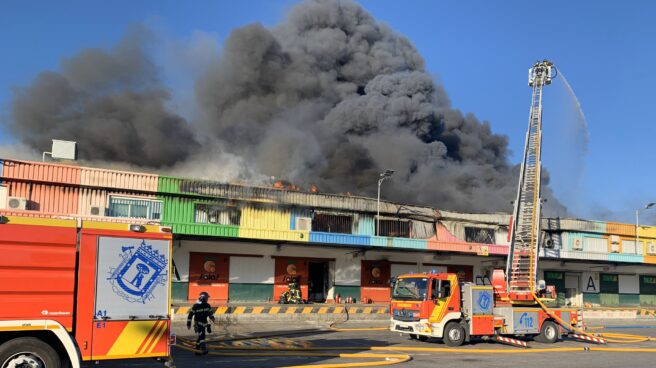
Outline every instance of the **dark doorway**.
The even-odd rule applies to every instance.
[[[311,261],[309,264],[308,289],[308,295],[309,301],[322,303],[326,300],[328,288],[328,261]]]

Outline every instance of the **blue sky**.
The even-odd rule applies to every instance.
[[[426,60],[427,69],[446,87],[454,106],[490,122],[495,132],[508,135],[513,152],[512,161],[517,162],[522,151],[531,92],[526,83],[527,68],[537,59],[549,58],[565,73],[585,112],[588,138],[587,149],[574,106],[559,79],[545,91],[544,163],[552,174],[552,185],[560,199],[579,217],[607,218],[631,222],[634,209],[656,199],[653,143],[656,139],[656,115],[650,113],[655,96],[656,74],[650,70],[656,57],[656,21],[656,1],[554,1],[542,4],[520,1],[371,1],[359,1],[374,16],[411,40]],[[0,4],[0,43],[3,48],[0,66],[0,119],[7,119],[12,87],[26,85],[39,71],[57,68],[61,59],[89,46],[110,47],[119,40],[128,26],[135,23],[144,23],[172,39],[186,40],[199,31],[220,45],[232,29],[253,22],[271,26],[282,18],[295,1],[199,1],[189,2],[157,1],[68,1],[64,3],[8,0]],[[644,214],[646,222],[656,224],[656,209]],[[191,85],[172,78],[171,83],[183,90]],[[11,137],[0,129],[0,142],[11,142]]]

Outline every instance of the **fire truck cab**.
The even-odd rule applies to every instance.
[[[80,367],[82,361],[92,361],[133,358],[168,358],[170,351],[170,311],[171,229],[162,226],[88,221],[77,219],[57,219],[0,215],[0,349],[0,367],[30,367],[39,368]]]
[[[569,331],[558,325],[548,313],[535,305],[516,306],[502,300],[491,284],[483,282],[478,284],[467,282],[461,284],[455,274],[442,273],[402,274],[393,281],[391,308],[391,331],[407,334],[413,339],[426,340],[430,338],[442,339],[447,346],[459,346],[469,341],[471,337],[479,337],[485,339],[497,339],[504,335],[521,336],[533,336],[537,341],[553,343]],[[581,319],[576,309],[555,309],[551,312],[572,326],[580,325]]]

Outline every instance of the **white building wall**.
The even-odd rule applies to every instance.
[[[351,255],[336,257],[335,264],[335,284],[342,286],[360,286],[361,270],[361,265],[360,258],[355,258]]]
[[[619,275],[619,294],[640,294],[639,285],[639,277],[636,275]]]
[[[414,274],[419,273],[419,268],[417,264],[404,264],[392,263],[391,266],[391,277],[396,277],[403,274],[416,273]]]
[[[269,257],[248,257],[230,256],[230,261],[229,274],[230,272],[229,283],[274,284],[275,260]]]

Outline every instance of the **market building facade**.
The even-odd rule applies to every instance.
[[[379,218],[376,199],[305,191],[295,188],[254,186],[69,165],[0,159],[0,215],[23,215],[43,217],[101,218],[106,221],[159,224],[171,227],[174,235],[173,297],[180,302],[194,299],[200,290],[209,291],[218,302],[257,302],[276,301],[287,285],[290,276],[300,277],[303,298],[316,302],[332,302],[348,298],[367,303],[386,303],[389,299],[389,280],[397,275],[412,272],[453,272],[466,282],[487,275],[493,268],[504,268],[509,242],[510,214],[466,214],[425,207],[381,201]],[[656,306],[656,227],[608,222],[556,218],[543,220],[539,268],[541,278],[557,288],[559,304],[581,306]]]

